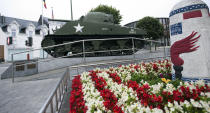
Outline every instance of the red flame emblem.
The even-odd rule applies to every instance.
[[[170,53],[171,55],[171,60],[174,65],[179,66],[183,65],[184,64],[184,60],[182,58],[181,59],[179,55],[183,53],[187,53],[192,52],[198,50],[196,49],[200,47],[198,46],[195,47],[195,43],[197,42],[200,37],[200,34],[198,37],[194,38],[193,37],[198,33],[193,31],[192,34],[191,34],[187,37],[181,40],[175,42],[171,47]]]

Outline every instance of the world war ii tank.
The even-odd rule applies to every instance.
[[[107,53],[100,52],[90,53],[86,54],[86,56],[95,56],[114,55],[131,54],[133,50],[127,50],[131,48],[132,48],[132,40],[128,38],[130,37],[141,38],[145,35],[145,31],[141,29],[124,27],[121,26],[113,23],[113,16],[111,15],[99,12],[91,12],[86,15],[87,16],[82,16],[79,20],[75,21],[70,21],[68,22],[59,29],[55,31],[56,32],[52,35],[47,35],[42,42],[42,47],[43,47],[60,44],[70,42],[81,40],[94,39],[103,39],[112,38],[112,40],[99,40],[85,41],[85,52],[97,51],[110,50],[123,50],[121,51],[111,51]],[[83,43],[81,42],[77,42],[79,43],[75,43],[46,49],[43,49],[49,54],[54,57],[58,57],[67,55],[69,52],[73,54],[81,53],[83,51]],[[140,48],[144,45],[142,41],[135,41],[135,47]],[[126,38],[126,40],[119,40],[119,38]]]

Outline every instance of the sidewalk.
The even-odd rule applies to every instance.
[[[11,79],[6,79],[0,80],[0,112],[3,113],[38,113],[41,108],[47,99],[58,83],[61,77],[61,76],[65,73],[60,71],[54,71],[54,73],[43,73],[35,75],[36,77],[33,78],[32,76],[27,79],[26,81],[21,78],[19,78],[15,79],[15,84],[14,82],[13,84]]]

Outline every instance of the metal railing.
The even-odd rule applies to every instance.
[[[68,84],[71,79],[71,76],[69,76],[69,68],[68,66],[64,75],[63,75],[56,87],[45,103],[44,105],[39,112],[40,113],[46,113],[48,109],[50,112],[51,113],[58,113],[60,110],[64,97],[65,93],[68,89]]]
[[[12,81],[14,84],[14,77],[15,79],[14,73],[15,75],[14,71],[15,67],[20,66],[20,65],[13,65],[15,64],[14,61],[15,61],[14,59],[15,55],[23,54],[24,53],[28,53],[34,51],[48,49],[50,48],[62,46],[70,44],[78,43],[82,43],[82,52],[68,55],[67,56],[63,56],[55,58],[51,58],[45,59],[44,58],[37,61],[33,61],[28,63],[22,64],[21,65],[23,65],[32,64],[36,62],[36,63],[50,61],[52,60],[64,58],[73,56],[82,55],[84,65],[86,62],[86,54],[95,53],[101,53],[112,52],[131,50],[133,53],[133,58],[131,59],[135,59],[135,51],[138,51],[139,49],[135,47],[135,41],[139,41],[137,40],[149,42],[150,50],[150,52],[152,48],[151,45],[152,43],[159,44],[161,43],[158,41],[143,39],[142,39],[131,37],[127,38],[115,38],[99,39],[94,39],[82,40],[71,42],[55,45],[41,48],[37,49],[29,50],[22,52],[15,53],[11,54],[12,66]],[[104,41],[106,40],[131,40],[132,46],[131,44],[131,48],[123,49],[118,49],[106,50],[90,51],[86,51],[85,48],[85,42],[92,41]],[[155,49],[156,51],[156,46],[154,47]],[[165,47],[164,45],[164,49],[165,51]]]

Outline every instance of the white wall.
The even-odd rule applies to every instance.
[[[0,45],[4,45],[4,58],[7,58],[7,53],[8,55],[7,48],[7,43],[6,45],[7,41],[7,38],[5,34],[0,27]]]
[[[48,34],[48,29],[45,25],[41,27],[40,34],[35,34],[35,26],[31,23],[30,22],[26,28],[25,33],[19,33],[19,24],[15,21],[14,21],[7,27],[7,31],[9,32],[2,32],[1,31],[0,36],[4,34],[6,35],[1,37],[4,37],[6,40],[6,37],[12,36],[12,29],[15,29],[16,31],[16,35],[13,39],[13,44],[9,45],[8,44],[8,48],[5,47],[5,60],[7,61],[11,61],[11,54],[19,52],[21,52],[36,49],[40,49],[41,47],[41,41],[43,40],[43,36]],[[30,59],[38,58],[42,58],[43,55],[39,53],[43,53],[44,52],[39,52],[43,50],[38,50],[36,51],[23,53],[21,54],[14,55],[14,60],[26,60],[27,58],[27,54],[31,55],[30,56]],[[33,39],[33,44],[30,48],[30,46],[26,46],[26,39],[27,41],[29,36],[30,38],[30,35]],[[0,39],[1,42],[5,44],[3,45],[7,45],[5,40]],[[30,34],[30,32],[32,31],[34,33]]]

